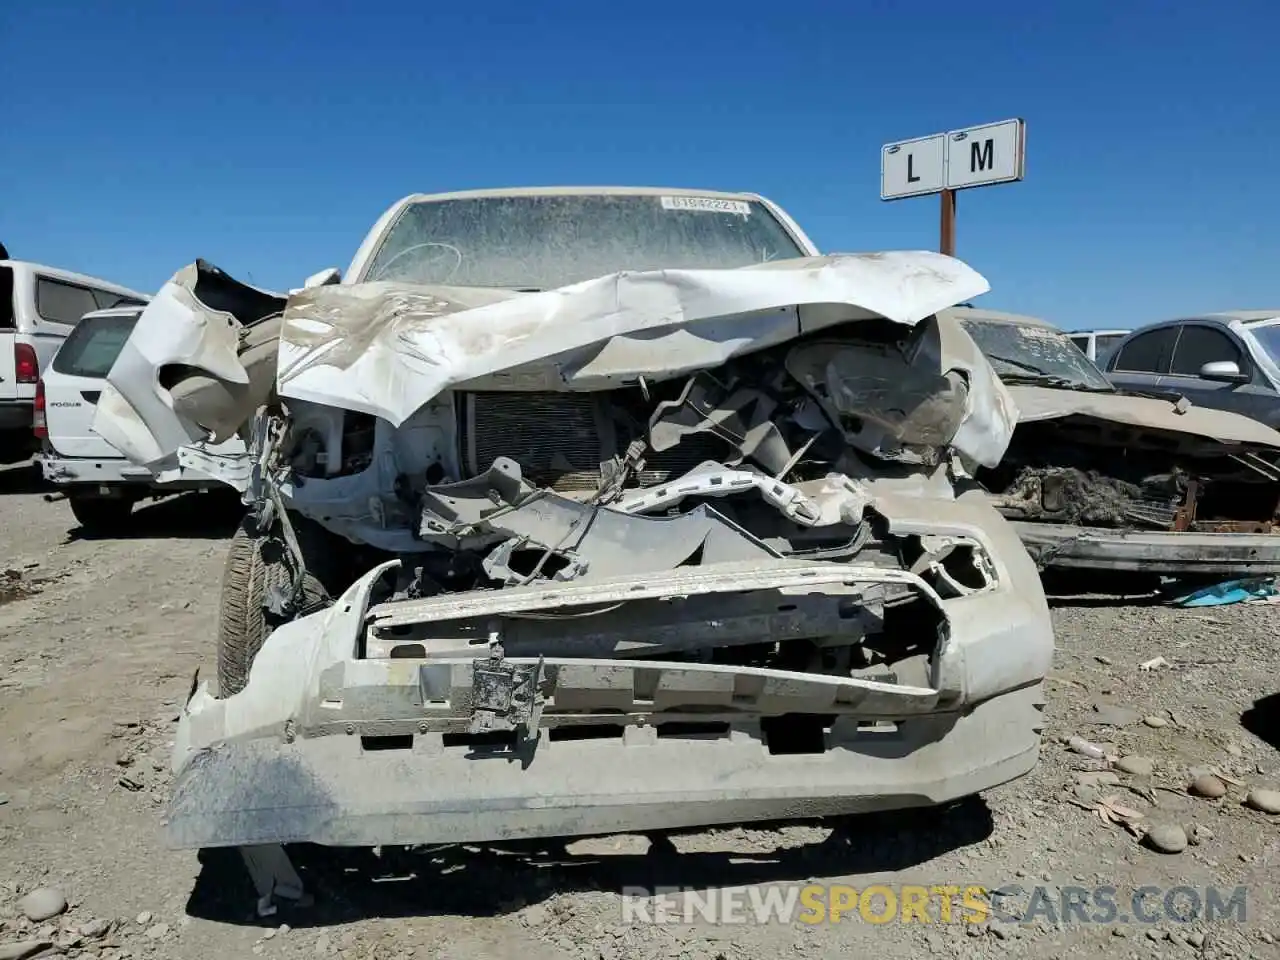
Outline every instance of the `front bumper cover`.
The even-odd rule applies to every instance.
[[[611,594],[674,597],[759,590],[850,591],[860,584],[908,583],[942,610],[949,628],[935,649],[927,687],[801,672],[669,661],[562,658],[505,661],[549,676],[545,708],[531,735],[491,746],[465,733],[488,698],[477,692],[480,658],[356,657],[355,650],[370,621],[392,628],[431,617],[440,598],[369,607],[369,592],[391,563],[368,573],[328,610],[282,626],[267,638],[241,694],[218,701],[202,686],[184,709],[175,744],[175,784],[168,816],[169,840],[182,848],[304,842],[346,845],[440,843],[678,828],[754,820],[821,816],[942,803],[996,786],[1030,771],[1038,757],[1042,681],[1052,657],[1052,630],[1033,567],[1022,553],[995,589],[944,600],[910,572],[844,564],[800,561],[684,568],[645,578],[516,587],[460,599],[469,618],[516,606],[600,606]],[[793,713],[834,716],[813,754],[771,754],[760,718]],[[596,725],[614,723],[616,732],[583,740],[563,735],[576,711]],[[715,731],[649,720],[676,707],[681,721],[723,721]]]
[[[749,730],[737,730],[720,739],[660,737],[655,727],[631,727],[620,738],[539,742],[533,753],[485,752],[463,746],[445,747],[440,734],[418,737],[410,750],[369,751],[355,735],[285,743],[278,739],[224,745],[200,752],[178,778],[169,810],[169,841],[182,848],[300,842],[353,846],[430,844],[642,831],[777,819],[808,818],[931,805],[984,791],[1027,773],[1037,763],[1043,698],[1040,684],[992,698],[968,712],[923,716],[886,731],[837,722],[825,753],[773,756]]]

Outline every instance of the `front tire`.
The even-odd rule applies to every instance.
[[[131,516],[134,504],[134,500],[124,497],[109,497],[73,494],[67,498],[74,516],[84,530],[90,533],[116,533],[125,528]]]
[[[246,518],[231,540],[222,584],[217,642],[217,672],[220,697],[225,698],[240,692],[247,683],[251,665],[266,639],[279,622],[263,605],[264,599],[273,588],[289,593],[292,589],[293,571],[281,542],[273,537],[259,534],[251,518]],[[321,607],[329,600],[329,593],[313,574],[304,570],[302,577],[302,596],[298,599],[299,615]]]

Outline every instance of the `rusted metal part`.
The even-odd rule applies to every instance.
[[[954,256],[956,243],[956,192],[945,188],[940,195],[940,252],[948,256]]]
[[[1187,483],[1187,494],[1185,503],[1178,511],[1173,530],[1179,532],[1271,534],[1278,529],[1276,521],[1272,519],[1259,521],[1247,520],[1214,520],[1198,521],[1196,516],[1198,496],[1200,489],[1198,481],[1192,477]]]
[[[1187,480],[1186,491],[1186,497],[1183,505],[1177,509],[1173,526],[1174,531],[1184,531],[1195,528],[1196,522],[1196,514],[1199,486],[1195,477]]]
[[[1194,524],[1189,528],[1195,532],[1218,533],[1256,533],[1269,534],[1276,533],[1278,528],[1275,522],[1268,520],[1266,521],[1208,521]]]

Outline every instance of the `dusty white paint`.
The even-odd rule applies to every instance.
[[[278,355],[277,386],[283,397],[372,414],[397,427],[444,391],[460,388],[562,390],[601,390],[627,383],[678,377],[849,319],[885,318],[908,326],[988,290],[987,280],[960,261],[930,252],[893,252],[801,258],[730,269],[623,272],[539,293],[379,282],[324,286],[294,293],[286,307]],[[196,367],[235,385],[250,381],[235,352],[241,327],[232,317],[203,308],[193,297],[194,268],[177,273],[143,315],[112,372],[93,428],[137,464],[169,463],[179,448],[204,439],[207,432],[176,413],[169,393],[157,386],[157,371],[170,363]],[[970,380],[968,409],[953,445],[979,463],[995,465],[1009,442],[1017,415],[1013,402],[983,357],[957,325],[944,322],[926,348],[930,364],[954,364]]]
[[[851,319],[882,317],[908,326],[989,288],[984,278],[959,261],[925,251],[799,258],[736,269],[653,271],[615,274],[537,294],[511,295],[479,307],[458,301],[456,289],[385,283],[322,287],[293,296],[285,313],[279,360],[280,395],[370,413],[397,426],[441,392],[500,374],[507,375],[506,388],[592,390],[647,379],[663,379],[722,364],[733,357],[778,344],[818,328]],[[969,434],[994,439],[972,453],[985,463],[1010,432],[1002,423],[1014,407],[983,358],[974,350],[967,359],[985,388],[977,392],[990,401],[971,408]],[[808,305],[841,305],[811,320],[787,310]]]
[[[1261,448],[1280,449],[1280,433],[1260,422],[1236,413],[1186,404],[1181,407],[1173,401],[1154,397],[1075,391],[1028,385],[1015,384],[1007,388],[1016,401],[1020,422],[1031,422],[1077,415],[1134,426],[1190,435],[1223,442]]]

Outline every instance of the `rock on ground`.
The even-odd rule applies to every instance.
[[[1280,814],[1280,791],[1261,788],[1256,788],[1249,791],[1246,800],[1247,804],[1254,809],[1269,814]]]
[[[29,920],[33,922],[42,922],[57,916],[67,909],[68,904],[64,895],[58,890],[51,888],[39,888],[25,895],[18,903],[18,909]]]

